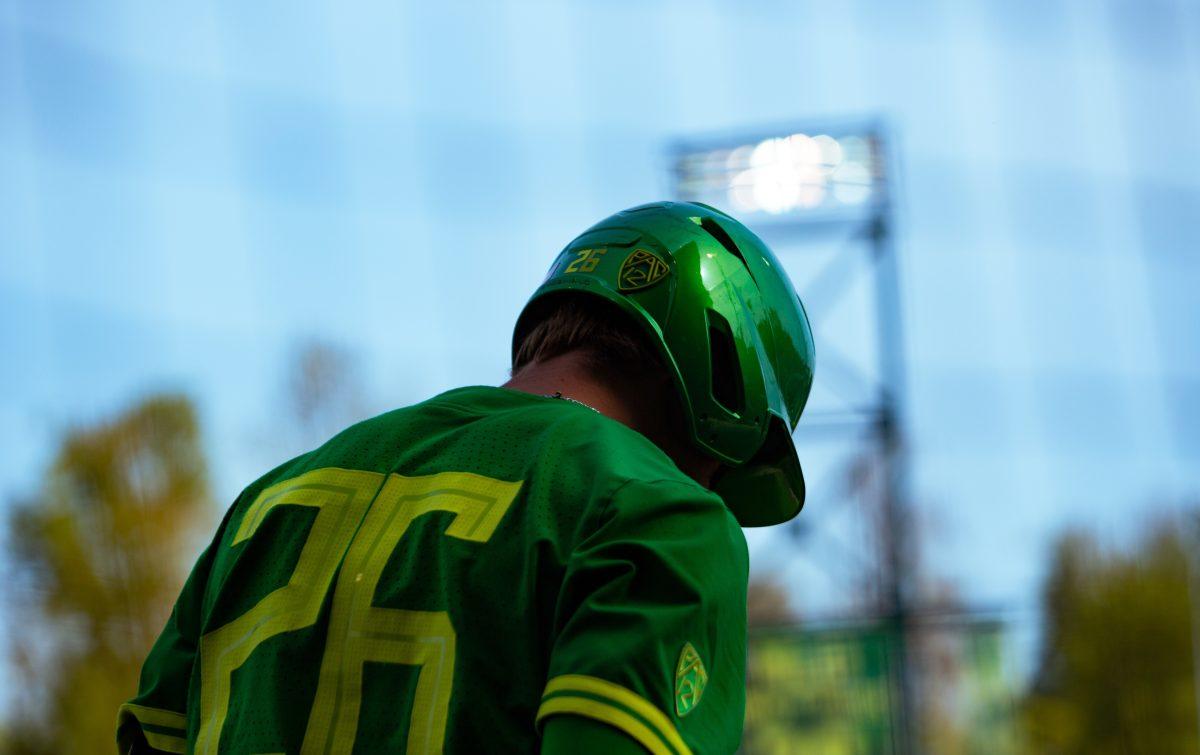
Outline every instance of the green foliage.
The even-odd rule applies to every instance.
[[[1046,624],[1043,650],[1034,684],[1024,703],[1024,720],[1031,750],[1041,753],[1146,754],[1193,753],[1200,751],[1194,686],[1191,602],[1189,598],[1189,545],[1178,531],[1164,525],[1151,530],[1131,553],[1104,551],[1088,535],[1070,534],[1059,542],[1043,598]]]
[[[13,573],[10,614],[17,617],[8,645],[15,660],[22,692],[1,748],[10,753],[111,752],[117,706],[135,692],[140,665],[166,619],[196,549],[197,527],[208,522],[210,510],[206,469],[193,405],[183,397],[151,397],[110,422],[67,432],[37,496],[11,507],[7,524]]]

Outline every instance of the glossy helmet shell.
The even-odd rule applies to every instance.
[[[573,293],[598,296],[612,302],[643,327],[658,348],[679,392],[692,444],[727,465],[714,487],[743,526],[762,526],[787,521],[801,510],[805,496],[804,479],[791,436],[811,391],[814,363],[813,337],[804,308],[781,265],[762,240],[729,215],[703,204],[659,202],[628,209],[598,222],[565,247],[519,317],[514,334],[514,350],[537,319],[533,304],[552,294]]]

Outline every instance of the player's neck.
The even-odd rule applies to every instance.
[[[621,386],[622,390],[596,378],[579,353],[569,353],[526,366],[500,387],[545,396],[559,395],[581,403],[645,435],[668,455],[682,471],[707,488],[719,467],[719,463],[696,450],[671,428],[664,407],[666,397],[658,395],[659,391],[645,386]]]
[[[609,386],[592,377],[582,357],[576,353],[568,353],[551,359],[527,365],[500,387],[540,395],[551,396],[557,394],[589,406],[604,415],[637,429],[636,407]]]

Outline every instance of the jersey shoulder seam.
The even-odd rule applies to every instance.
[[[698,494],[698,498],[708,499],[712,503],[719,504],[721,508],[727,510],[722,500],[714,493],[704,488],[694,481],[665,478],[641,478],[631,477],[618,482],[608,495],[603,497],[603,505],[597,515],[599,520],[603,521],[611,513],[614,501],[623,490],[632,485],[640,484],[649,485],[668,484],[684,488],[693,493]]]
[[[610,500],[615,497],[627,486],[637,484],[651,485],[651,486],[663,484],[681,487],[707,498],[720,501],[720,497],[712,491],[689,479],[655,478],[643,478],[632,477],[625,479],[616,486],[608,497]]]

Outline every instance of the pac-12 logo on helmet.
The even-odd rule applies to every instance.
[[[668,264],[654,254],[640,248],[634,250],[623,262],[618,274],[619,290],[624,291],[633,291],[649,287],[660,281],[668,275],[670,270]]]

